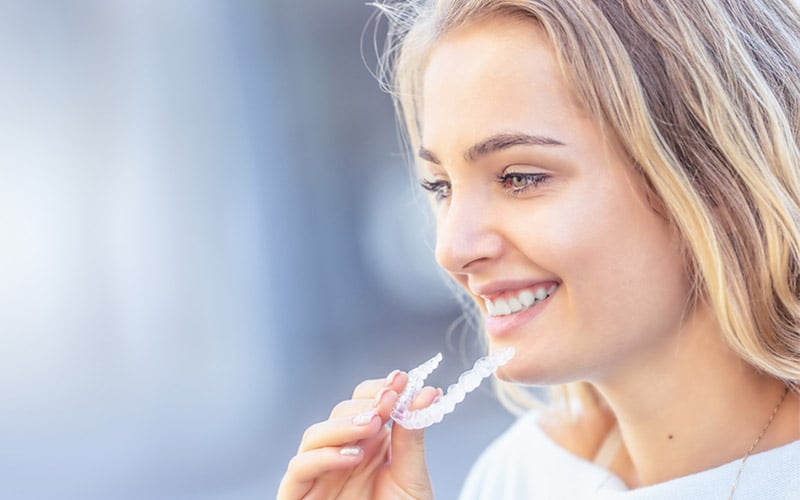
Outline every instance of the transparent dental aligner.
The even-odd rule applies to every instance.
[[[408,381],[403,391],[399,394],[398,399],[391,413],[393,419],[395,415],[400,416],[407,411],[408,407],[419,392],[423,389],[425,379],[437,368],[442,359],[441,351],[432,358],[413,369],[408,372]]]
[[[464,400],[466,395],[476,389],[484,379],[491,375],[496,369],[505,364],[514,356],[514,348],[506,348],[495,352],[476,361],[471,369],[466,371],[460,375],[458,382],[449,386],[445,394],[437,401],[426,408],[409,412],[408,407],[423,387],[425,379],[435,370],[442,358],[440,353],[408,373],[409,379],[405,389],[399,395],[397,403],[390,414],[391,418],[398,424],[407,429],[418,429],[425,428],[442,421],[444,416],[454,411],[456,405]]]

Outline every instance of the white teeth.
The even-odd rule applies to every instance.
[[[502,316],[511,314],[511,309],[508,302],[503,299],[496,299],[494,303],[496,310],[496,315]]]
[[[524,290],[526,291],[521,292],[519,296],[519,300],[521,304],[525,309],[533,305],[536,299],[534,293],[529,290]]]
[[[533,291],[529,289],[524,290],[515,297],[510,297],[506,299],[499,298],[493,301],[488,299],[484,299],[487,312],[490,316],[504,316],[519,312],[528,308],[546,299],[557,289],[558,285],[555,284],[546,289],[542,286]]]

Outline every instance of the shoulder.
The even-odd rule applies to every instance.
[[[677,498],[688,498],[695,499],[718,498],[730,495],[734,481],[739,473],[734,493],[736,498],[782,500],[797,500],[800,489],[800,440],[765,452],[750,456],[743,468],[741,460],[736,460],[718,467],[653,485],[639,488],[621,493],[612,489],[600,489],[594,498],[606,500],[669,500]]]
[[[737,497],[741,494],[741,498],[800,499],[800,452],[800,439],[791,443],[749,457],[741,471],[736,490]],[[730,474],[726,472],[740,469],[740,460],[733,463],[711,471],[710,477],[715,478],[722,475],[726,486],[730,481]],[[713,474],[718,471],[724,474]]]
[[[585,494],[581,490],[595,488],[608,478],[609,472],[572,453],[551,438],[542,428],[542,421],[547,419],[539,412],[530,412],[521,417],[486,449],[470,471],[461,494],[461,500],[478,500],[502,498],[508,499],[565,498],[579,498]]]

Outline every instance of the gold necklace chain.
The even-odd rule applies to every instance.
[[[789,386],[787,385],[778,403],[774,408],[770,417],[766,424],[762,429],[761,432],[743,458],[733,482],[732,488],[728,500],[732,499],[738,483],[739,478],[746,461],[764,436],[774,419],[779,409],[780,408],[789,392]]]

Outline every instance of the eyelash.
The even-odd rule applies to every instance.
[[[422,180],[420,184],[423,189],[434,195],[436,200],[440,201],[450,196],[450,183],[446,181],[440,180],[434,181]],[[447,191],[447,195],[442,194],[444,189],[448,190]]]
[[[508,193],[512,195],[519,195],[534,187],[538,186],[549,179],[548,174],[536,173],[507,173],[497,176],[497,181],[504,189]],[[436,200],[440,201],[450,196],[450,191],[451,187],[449,181],[440,180],[434,181],[422,180],[420,184],[423,189],[435,195]],[[524,186],[516,187],[509,185],[515,178],[520,179],[525,179],[526,183]]]
[[[538,187],[541,183],[545,182],[549,179],[549,175],[541,173],[518,173],[510,172],[497,176],[498,181],[509,194],[516,195],[522,194],[531,188]],[[526,182],[524,186],[518,187],[514,187],[509,184],[515,178],[525,179]]]

